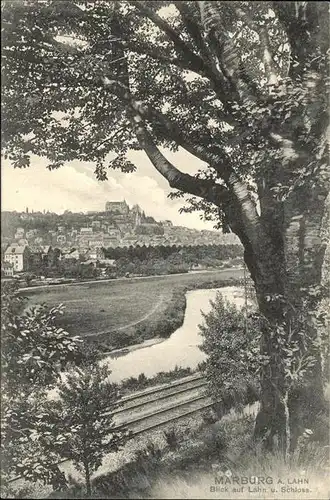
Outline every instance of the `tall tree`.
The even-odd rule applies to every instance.
[[[323,410],[323,396],[319,357],[315,344],[316,333],[311,320],[303,331],[293,328],[303,311],[313,307],[315,287],[319,284],[324,251],[320,230],[329,183],[327,144],[328,120],[328,76],[329,20],[328,3],[320,2],[122,1],[45,1],[23,0],[19,2],[3,2],[3,68],[5,82],[3,88],[3,150],[15,167],[27,167],[31,153],[49,158],[49,168],[55,168],[72,159],[95,162],[97,178],[106,179],[108,166],[126,171],[135,169],[125,156],[129,149],[143,149],[155,167],[179,196],[188,192],[191,209],[202,209],[208,218],[216,217],[224,231],[233,231],[243,243],[245,261],[255,285],[260,312],[265,321],[261,353],[270,360],[263,372],[261,406],[257,431],[271,448],[275,436],[283,442],[283,422],[289,415],[298,433],[308,423],[308,415]],[[188,175],[167,159],[163,147],[175,150],[182,148],[204,163],[197,176]],[[295,384],[287,400],[286,358],[298,363],[315,350],[302,380]]]
[[[111,452],[118,451],[125,443],[129,436],[129,431],[113,431],[114,425],[109,407],[113,412],[118,405],[118,388],[107,380],[111,372],[106,366],[100,367],[97,363],[83,368],[74,369],[67,373],[65,379],[59,385],[59,400],[50,404],[49,408],[53,423],[54,448],[60,456],[71,459],[78,468],[83,471],[85,479],[86,493],[89,498],[92,493],[92,487],[91,476],[100,466],[105,455]]]

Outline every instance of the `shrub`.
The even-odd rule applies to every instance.
[[[214,410],[210,409],[209,410],[205,410],[202,414],[202,417],[205,424],[210,424],[208,425],[215,423],[218,419],[218,417]]]
[[[170,450],[174,450],[177,449],[178,445],[178,437],[175,428],[172,428],[167,431],[164,431],[164,436],[167,444]]]
[[[176,366],[173,371],[165,372],[159,372],[154,376],[148,379],[143,373],[141,378],[130,377],[122,381],[121,385],[122,389],[133,390],[137,390],[141,389],[162,383],[166,383],[189,375],[194,372],[189,368],[184,368]]]
[[[260,331],[257,316],[248,316],[244,310],[240,310],[234,305],[224,300],[220,293],[216,298],[212,303],[212,310],[207,314],[203,315],[205,323],[199,327],[204,340],[200,349],[207,354],[207,360],[200,365],[209,383],[208,390],[215,401],[222,401],[225,410],[234,406],[238,408],[257,399],[259,386],[257,373],[260,365],[259,343]]]

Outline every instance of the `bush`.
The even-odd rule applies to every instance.
[[[243,310],[239,310],[236,306],[225,301],[220,293],[216,298],[209,313],[204,316],[205,324],[200,325],[200,331],[204,339],[200,349],[207,354],[207,360],[200,365],[209,383],[208,388],[210,394],[215,401],[222,401],[225,410],[233,407],[240,408],[246,404],[254,401],[258,398],[259,382],[257,373],[260,365],[259,340],[261,334],[258,320],[256,316],[249,315]]]
[[[119,470],[103,476],[96,478],[93,483],[94,491],[101,498],[131,498],[132,489],[135,492],[143,491],[150,487],[150,476],[155,475],[160,467],[162,455],[162,451],[158,446],[150,441],[145,448],[136,452],[134,460],[126,464]]]
[[[164,431],[164,436],[167,444],[170,450],[176,450],[178,446],[178,437],[175,428],[172,428],[167,431]]]
[[[111,347],[114,348],[122,348],[132,344],[134,339],[129,334],[124,331],[117,331],[112,333],[111,338]]]
[[[153,386],[158,384],[171,382],[172,381],[189,375],[193,373],[190,368],[182,368],[176,366],[174,370],[167,372],[161,372],[157,373],[154,377],[148,378],[142,373],[138,378],[134,377],[130,377],[122,381],[121,387],[125,390],[138,390]]]
[[[216,412],[211,409],[210,409],[208,410],[207,410],[202,413],[202,417],[204,422],[209,425],[212,424],[214,424],[218,419]]]

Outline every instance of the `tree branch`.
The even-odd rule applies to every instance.
[[[144,46],[140,43],[130,42],[129,40],[125,40],[124,44],[125,44],[126,48],[132,52],[148,56],[158,61],[166,63],[171,64],[184,70],[191,70],[190,64],[186,62],[186,60],[161,54],[157,48],[152,49],[148,46]]]
[[[136,0],[128,2],[137,9],[143,14],[151,20],[157,27],[167,35],[174,44],[177,49],[184,55],[186,60],[189,61],[189,65],[191,70],[199,73],[203,67],[204,63],[202,59],[196,54],[192,51],[190,47],[184,42],[176,31],[163,19],[154,11],[141,1]]]
[[[176,50],[183,55],[187,65],[186,68],[196,73],[209,79],[215,92],[223,104],[226,111],[230,115],[232,110],[227,102],[233,97],[227,94],[225,87],[225,83],[219,71],[214,72],[214,68],[212,68],[184,42],[177,32],[164,20],[154,11],[142,2],[140,1],[130,1],[129,3],[136,8],[147,17],[162,31],[167,35],[174,44]],[[228,116],[228,120],[231,124],[235,121],[231,116]]]
[[[144,118],[154,118],[155,112],[132,97],[129,87],[127,67],[127,79],[125,84],[107,80],[112,85],[118,84],[120,97],[127,103],[128,115],[137,138],[141,147],[145,152],[156,169],[169,183],[171,187],[202,198],[223,209],[228,216],[228,222],[239,230],[238,236],[248,239],[254,249],[258,248],[261,227],[259,217],[254,203],[245,184],[237,176],[230,166],[230,162],[223,164],[223,157],[216,154],[211,163],[209,153],[207,160],[216,170],[221,171],[228,187],[205,179],[199,179],[179,171],[160,151],[144,124]],[[204,157],[205,162],[205,151],[198,147],[193,147],[186,139],[178,127],[157,111],[157,117],[165,126],[171,137],[175,136],[176,142],[181,144],[185,149],[200,158]],[[121,46],[120,52],[124,52]]]
[[[270,47],[270,43],[268,33],[266,27],[258,27],[255,23],[245,11],[239,7],[236,7],[235,10],[239,19],[245,24],[247,25],[250,30],[255,32],[258,36],[262,47],[263,53],[263,61],[265,69],[266,74],[268,79],[268,84],[272,84],[276,85],[278,82],[278,77],[276,65]]]
[[[329,2],[303,2],[273,1],[272,6],[287,36],[291,51],[291,61],[289,71],[289,76],[294,78],[299,75],[303,74],[305,64],[310,56],[312,57],[316,48],[320,48],[325,54],[329,47]],[[318,65],[316,59],[313,65],[317,71]]]
[[[141,146],[144,150],[156,169],[168,182],[171,187],[191,194],[202,198],[213,203],[218,206],[222,206],[222,203],[228,202],[229,193],[226,187],[216,183],[201,179],[197,179],[178,170],[173,164],[168,161],[155,144],[151,136],[143,124],[142,118],[138,114],[134,114],[133,121],[136,135]]]
[[[262,230],[260,222],[260,218],[257,211],[255,202],[251,198],[250,194],[245,183],[233,172],[228,180],[227,185],[234,198],[236,199],[236,204],[239,208],[246,233],[253,247],[257,249],[260,243],[260,238],[262,238]]]
[[[215,64],[213,59],[213,55],[203,37],[201,33],[200,28],[191,15],[191,11],[185,3],[181,1],[174,2],[176,7],[180,13],[183,22],[187,30],[195,44],[201,55],[204,61],[207,61],[207,64],[211,67],[214,74],[218,74],[219,78],[223,77],[222,76],[219,71]]]
[[[153,117],[154,113],[140,102],[133,99],[128,90],[125,95],[130,111],[130,118],[140,145],[144,150],[155,167],[169,183],[171,187],[193,194],[222,207],[224,203],[233,207],[231,211],[241,218],[251,243],[257,245],[260,231],[259,217],[254,203],[251,198],[247,188],[231,168],[229,160],[225,164],[223,155],[209,153],[201,147],[191,145],[184,137],[176,125],[169,121],[164,116],[157,113],[169,132],[171,136],[175,136],[178,144],[195,156],[210,163],[220,174],[226,182],[227,188],[213,182],[195,178],[181,172],[169,162],[159,150],[143,123],[143,117]],[[226,197],[222,196],[226,192]]]
[[[225,213],[229,215],[228,220],[229,224],[234,227],[239,228],[242,233],[242,225],[238,223],[240,219],[245,229],[246,236],[249,240],[253,248],[258,248],[261,228],[259,218],[255,204],[251,199],[247,187],[237,176],[232,170],[227,181],[227,187],[214,182],[201,179],[197,179],[187,174],[181,172],[164,157],[155,144],[151,136],[144,126],[142,117],[137,104],[131,101],[130,105],[132,114],[132,121],[138,141],[155,167],[168,182],[171,187],[197,196],[209,201],[225,210]]]
[[[206,147],[199,144],[191,143],[187,137],[186,138],[181,128],[167,117],[158,111],[150,108],[139,101],[133,100],[131,99],[131,105],[135,111],[139,113],[141,117],[150,121],[151,122],[157,121],[163,125],[168,134],[168,138],[176,142],[176,143],[194,156],[216,168],[219,175],[224,181],[228,180],[231,172],[230,165],[230,160],[226,153],[216,146],[211,146],[212,140],[210,136],[210,145]]]

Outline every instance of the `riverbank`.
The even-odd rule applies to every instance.
[[[212,268],[210,269],[193,270],[182,273],[161,274],[145,275],[135,275],[133,274],[127,277],[122,277],[110,278],[100,277],[96,279],[92,278],[83,280],[84,279],[70,279],[60,278],[57,283],[50,282],[46,283],[41,282],[37,284],[31,284],[27,287],[22,286],[18,287],[20,292],[26,292],[42,290],[56,288],[72,286],[72,287],[86,284],[107,283],[117,281],[125,281],[161,278],[169,276],[182,276],[209,273],[214,273],[220,270],[216,268]],[[222,269],[223,271],[234,270],[242,271],[244,268],[240,266],[234,266]],[[13,282],[15,278],[1,278],[2,281]]]
[[[162,342],[164,341],[164,339],[159,337],[160,338],[156,337],[155,338],[143,341],[142,343],[137,343],[124,348],[113,349],[112,351],[102,353],[106,356],[107,356],[115,358],[122,356],[135,351],[139,349],[147,348]]]
[[[84,348],[86,352],[92,350],[102,353],[107,353],[116,349],[128,348],[152,339],[167,338],[178,328],[182,325],[186,305],[184,296],[186,291],[201,288],[217,287],[227,284],[234,284],[243,279],[244,273],[242,269],[219,270],[210,272],[186,273],[182,275],[173,275],[154,277],[131,278],[120,280],[111,280],[107,282],[93,282],[70,285],[59,285],[40,289],[32,288],[20,292],[28,298],[27,307],[31,307],[42,303],[51,308],[63,303],[65,313],[58,318],[58,326],[74,335],[78,335],[84,339]]]
[[[117,357],[125,355],[136,350],[155,345],[170,337],[175,331],[183,325],[186,309],[186,293],[189,291],[207,289],[215,289],[230,286],[243,286],[242,278],[237,278],[234,277],[225,279],[216,279],[202,280],[190,283],[185,286],[178,286],[172,290],[163,301],[156,314],[150,315],[143,319],[133,326],[129,325],[124,329],[94,334],[85,337],[84,342],[87,350],[91,349],[99,352],[102,357],[106,355]]]
[[[183,368],[197,369],[200,363],[205,360],[205,353],[199,348],[203,340],[198,326],[204,322],[204,314],[209,312],[216,297],[220,292],[225,299],[239,307],[244,307],[244,288],[236,286],[219,287],[219,283],[216,288],[190,290],[184,294],[186,305],[183,324],[162,342],[142,349],[137,349],[120,356],[106,356],[102,358],[102,363],[107,363],[111,371],[110,380],[116,383],[121,383],[124,378],[131,377],[137,378],[141,376],[152,377],[160,371],[166,372],[174,370],[177,365]]]

